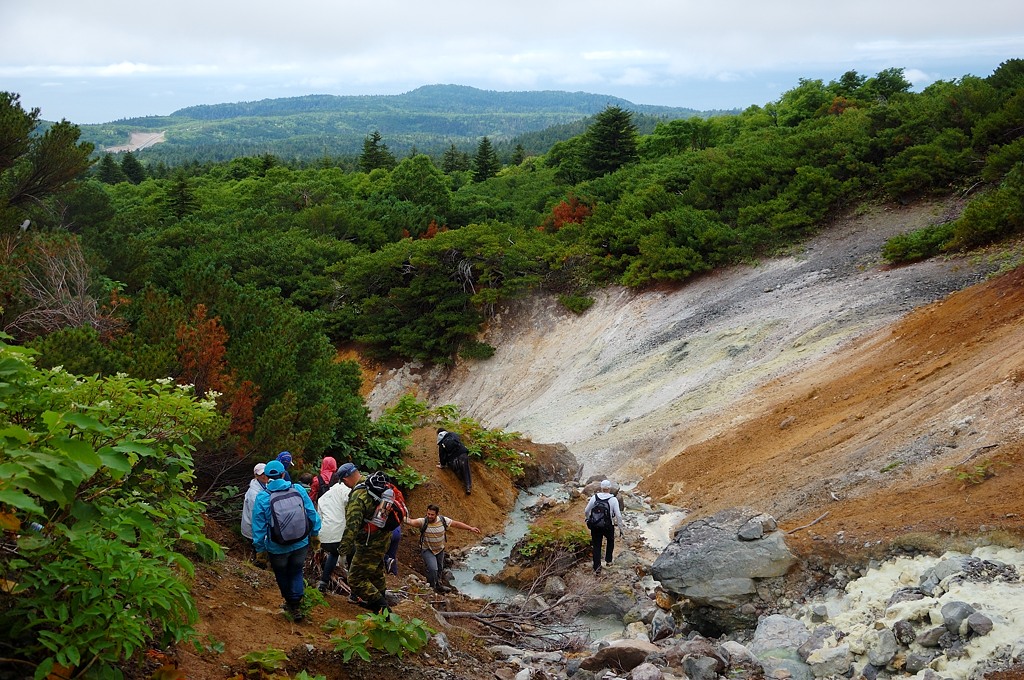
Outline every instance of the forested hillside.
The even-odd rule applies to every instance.
[[[1024,60],[1011,60],[987,77],[967,76],[914,93],[898,68],[867,77],[850,71],[833,81],[803,80],[777,100],[732,115],[664,120],[644,135],[629,109],[602,107],[584,132],[552,144],[545,152],[501,160],[485,133],[467,151],[450,145],[439,162],[422,153],[398,158],[388,134],[365,133],[353,168],[326,159],[311,165],[263,152],[220,162],[167,166],[131,154],[92,162],[94,148],[71,122],[41,128],[37,112],[13,93],[0,93],[0,239],[3,328],[0,451],[0,522],[15,531],[31,521],[46,525],[46,534],[0,556],[3,578],[31,589],[29,596],[0,593],[0,623],[17,643],[4,654],[29,663],[110,663],[141,650],[152,637],[186,635],[194,610],[166,581],[166,571],[177,540],[193,541],[192,558],[216,551],[194,534],[202,507],[214,515],[268,451],[291,450],[302,464],[329,453],[371,469],[389,469],[411,486],[418,482],[400,460],[412,424],[460,416],[412,403],[372,420],[362,399],[359,367],[336,359],[339,346],[356,346],[372,357],[448,364],[456,359],[486,360],[495,349],[479,340],[479,331],[498,303],[540,290],[556,294],[568,311],[581,312],[591,306],[593,292],[610,283],[638,289],[678,285],[713,269],[791,248],[838,214],[866,202],[954,195],[967,204],[962,214],[888,241],[884,254],[894,264],[976,247],[1021,232],[1024,218]],[[133,574],[144,573],[148,627],[83,581],[56,593],[41,576],[42,565],[87,579],[90,563],[102,558],[123,565],[123,578],[107,588],[133,593]],[[124,631],[117,645],[105,643],[102,631],[117,625]],[[180,500],[169,518],[158,500],[163,493]]]
[[[176,111],[169,116],[126,119],[100,125],[82,125],[83,139],[95,144],[100,151],[125,144],[131,132],[164,132],[167,141],[146,150],[147,162],[171,164],[218,162],[241,156],[272,154],[291,162],[314,163],[332,159],[341,162],[359,155],[365,137],[377,130],[387,137],[392,152],[405,156],[414,150],[439,158],[451,145],[470,152],[482,136],[488,136],[508,162],[520,135],[527,152],[540,153],[551,146],[537,146],[544,141],[530,134],[586,119],[608,106],[619,106],[650,120],[649,129],[655,121],[714,114],[685,108],[634,104],[618,98],[580,92],[497,92],[456,85],[432,85],[398,95],[343,96],[319,95],[227,104],[194,106]]]

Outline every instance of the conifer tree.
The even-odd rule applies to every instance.
[[[138,159],[130,152],[127,152],[122,159],[120,166],[125,177],[133,184],[139,184],[146,179],[146,173],[145,169]]]
[[[501,167],[501,165],[496,153],[489,139],[485,135],[480,142],[473,163],[473,182],[482,182],[489,178],[496,176]]]
[[[381,168],[389,170],[394,169],[397,165],[397,161],[395,157],[388,149],[387,145],[382,142],[382,137],[379,131],[375,131],[364,139],[363,151],[359,158],[359,164],[360,168],[363,172],[368,173],[375,169]]]
[[[443,155],[441,169],[446,174],[450,174],[471,169],[472,164],[468,153],[459,150],[452,142],[450,146]]]
[[[599,177],[612,172],[629,163],[638,159],[638,127],[632,122],[632,113],[616,106],[609,106],[595,117],[594,123],[590,126],[584,136],[584,148],[583,159],[585,167],[591,177]]]
[[[96,171],[97,179],[106,184],[114,185],[122,182],[129,181],[121,166],[115,161],[112,155],[108,153],[103,156],[98,165]]]

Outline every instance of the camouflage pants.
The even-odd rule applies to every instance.
[[[348,571],[348,582],[353,594],[369,604],[383,600],[386,592],[386,582],[384,560],[384,556],[390,543],[390,534],[385,534],[387,540],[379,541],[372,541],[368,544],[358,542]]]

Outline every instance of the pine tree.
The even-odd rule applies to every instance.
[[[20,96],[9,92],[0,92],[0,231],[16,228],[26,217],[35,220],[40,216],[37,209],[54,195],[73,189],[76,181],[91,165],[92,144],[79,141],[80,129],[65,120],[52,125],[41,135],[35,133],[39,122],[39,108],[24,111],[20,103]]]
[[[586,169],[591,177],[599,177],[612,172],[629,163],[638,159],[638,128],[633,122],[631,113],[619,107],[610,106],[596,116],[593,123],[584,135],[584,146],[583,161]]]
[[[115,161],[112,155],[108,153],[103,156],[98,165],[96,171],[97,179],[106,184],[119,184],[117,183],[128,181],[127,177],[121,166]]]
[[[517,144],[514,150],[511,160],[511,164],[517,166],[521,164],[525,161],[526,157],[526,153],[524,148],[521,144]]]
[[[480,142],[473,163],[473,182],[482,182],[492,177],[496,176],[501,167],[501,165],[496,153],[489,139],[485,135]]]
[[[444,154],[442,161],[442,171],[446,174],[450,174],[471,169],[472,164],[468,153],[460,151],[453,142]]]
[[[397,165],[397,161],[395,157],[389,150],[386,144],[382,143],[382,137],[379,131],[375,130],[371,135],[364,139],[363,151],[359,158],[359,164],[360,168],[363,172],[368,173],[375,169],[381,168],[389,170],[394,169]]]
[[[120,166],[126,179],[133,184],[139,184],[146,179],[146,173],[145,169],[138,159],[130,152],[127,152],[122,159]]]

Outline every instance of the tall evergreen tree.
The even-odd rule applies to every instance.
[[[146,179],[146,173],[145,169],[138,159],[130,152],[127,152],[122,159],[120,166],[127,180],[134,184],[139,184]]]
[[[496,176],[501,167],[501,165],[496,153],[489,139],[485,135],[479,143],[473,163],[473,182],[482,182],[489,178]]]
[[[184,173],[179,171],[168,187],[163,198],[163,202],[173,216],[179,220],[196,211],[199,207],[199,202],[191,185]]]
[[[517,166],[521,164],[525,161],[526,157],[526,153],[524,148],[521,144],[517,144],[514,150],[513,154],[511,158],[511,164]]]
[[[638,159],[638,127],[632,122],[632,113],[616,106],[609,106],[595,117],[593,124],[588,129],[584,136],[584,148],[583,159],[584,165],[591,177],[598,177],[612,172],[629,163]]]
[[[0,232],[23,223],[24,218],[35,219],[50,211],[39,211],[40,203],[57,194],[73,189],[76,181],[91,165],[92,143],[79,142],[80,128],[66,121],[54,124],[42,135],[34,134],[39,122],[39,108],[24,111],[20,103],[20,95],[8,92],[0,92]]]
[[[363,151],[359,158],[359,164],[360,168],[363,172],[368,173],[375,169],[381,168],[389,170],[394,169],[397,165],[397,161],[395,157],[388,149],[387,145],[382,142],[382,137],[379,131],[375,131],[364,139]]]
[[[443,156],[441,169],[446,174],[450,174],[471,169],[472,165],[471,160],[468,153],[459,150],[452,142],[450,146]]]
[[[121,166],[115,161],[112,155],[108,153],[102,157],[97,167],[96,172],[97,179],[106,184],[114,185],[122,182],[129,181]]]

